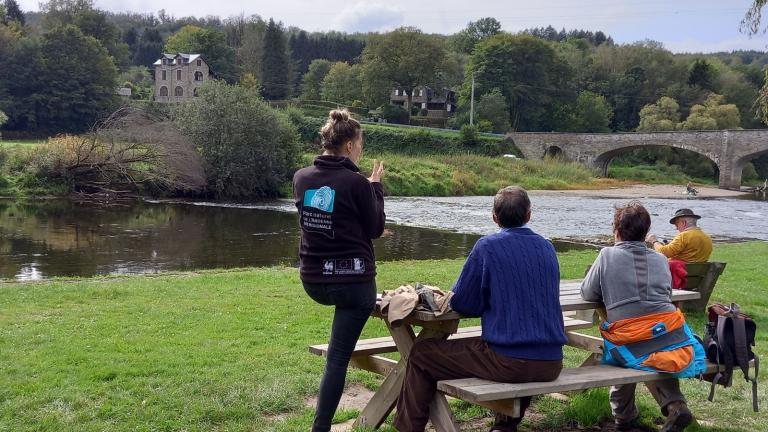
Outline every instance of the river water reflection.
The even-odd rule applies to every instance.
[[[294,207],[289,200],[251,205],[229,205],[202,203],[147,202],[124,207],[99,208],[58,201],[0,202],[0,278],[35,279],[57,276],[82,276],[273,265],[296,265],[299,234]],[[491,197],[462,197],[458,198],[387,198],[386,205],[388,223],[386,236],[374,242],[378,260],[446,258],[464,258],[480,235],[496,230],[490,218]],[[750,238],[768,240],[768,202],[741,200],[682,200],[646,199],[644,203],[654,215],[654,231],[670,238],[675,234],[666,219],[679,207],[690,207],[703,215],[702,226],[718,238]],[[609,236],[613,206],[627,200],[533,194],[533,228],[551,238],[594,238]],[[556,243],[561,250],[568,246]]]

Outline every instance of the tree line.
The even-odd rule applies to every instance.
[[[735,105],[739,115],[738,127],[761,127],[763,119],[755,116],[754,104],[765,82],[764,69],[768,56],[762,52],[747,51],[701,55],[672,53],[653,40],[620,45],[602,31],[532,28],[516,34],[504,32],[495,18],[481,18],[453,35],[428,34],[408,26],[387,33],[349,34],[335,32],[311,33],[257,16],[209,17],[172,17],[162,10],[157,13],[112,13],[96,9],[92,0],[51,0],[41,5],[41,12],[22,12],[15,0],[4,0],[0,31],[0,109],[8,115],[5,131],[75,132],[83,130],[119,103],[113,93],[116,86],[130,86],[136,99],[151,99],[153,87],[150,65],[164,52],[202,53],[217,79],[256,88],[266,100],[327,101],[371,110],[379,108],[391,119],[405,121],[420,110],[407,102],[404,113],[388,105],[392,89],[427,85],[438,94],[451,90],[458,92],[458,111],[449,124],[456,129],[469,122],[469,102],[473,77],[475,82],[476,120],[481,130],[504,132],[509,130],[601,132],[638,130],[642,109],[664,98],[674,98],[683,119],[714,96],[722,105]],[[709,128],[714,123],[698,121],[696,125]]]

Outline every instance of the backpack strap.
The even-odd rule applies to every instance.
[[[734,344],[736,362],[743,372],[746,381],[752,383],[753,409],[756,413],[758,411],[757,390],[757,372],[754,377],[750,377],[749,370],[749,354],[745,323],[745,319],[741,316],[735,314],[731,319],[733,324]],[[759,360],[756,359],[756,367],[759,367]]]

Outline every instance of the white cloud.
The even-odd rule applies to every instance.
[[[390,30],[402,25],[404,21],[404,14],[402,10],[394,6],[377,3],[360,2],[344,9],[335,21],[335,28],[344,31],[352,32],[383,31]]]

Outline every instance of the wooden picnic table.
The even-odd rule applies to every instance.
[[[433,312],[416,310],[403,320],[401,325],[394,328],[387,326],[400,357],[398,361],[372,355],[353,356],[352,365],[364,369],[380,373],[385,376],[383,383],[363,410],[354,426],[378,428],[393,410],[403,385],[409,352],[417,341],[432,338],[445,339],[452,335],[461,337],[459,326],[460,320],[469,318],[452,311],[437,317]],[[564,317],[565,326],[569,345],[589,351],[589,356],[582,366],[591,366],[599,363],[602,339],[573,332],[574,329],[591,327],[594,323]],[[580,289],[581,280],[563,280],[560,285],[560,303],[563,311],[585,311],[597,309],[601,304],[586,301],[581,298]],[[444,393],[437,392],[430,405],[430,419],[434,428],[439,432],[459,432]],[[698,299],[700,295],[696,292],[673,289],[672,302],[679,306],[684,302]],[[371,315],[386,320],[386,316],[377,307]],[[494,408],[494,401],[483,403],[485,407]],[[414,329],[414,325],[423,328],[417,335]],[[370,353],[377,352],[373,348]]]

